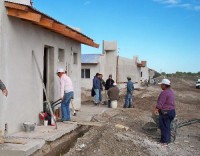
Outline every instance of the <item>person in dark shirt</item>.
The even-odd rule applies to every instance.
[[[100,84],[99,97],[100,103],[102,103],[102,95],[103,87],[105,87],[105,81],[103,79],[103,75],[101,74],[99,74]]]
[[[109,77],[106,81],[105,88],[105,90],[107,90],[111,87],[113,86],[114,80],[112,79],[112,75],[109,75]]]
[[[99,104],[100,101],[99,100],[100,84],[101,83],[99,77],[99,73],[96,73],[96,74],[93,79],[93,87],[95,94],[95,105]]]

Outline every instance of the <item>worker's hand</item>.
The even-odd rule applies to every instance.
[[[153,112],[154,115],[158,115],[159,113],[159,109],[157,108],[155,108]]]
[[[60,97],[60,100],[63,100],[63,97]]]
[[[5,90],[2,90],[3,95],[6,96],[8,95],[8,93],[7,89],[3,89]]]

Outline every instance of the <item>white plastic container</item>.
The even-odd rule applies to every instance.
[[[111,101],[111,108],[117,108],[118,102],[117,104],[117,100],[113,100],[115,101]]]

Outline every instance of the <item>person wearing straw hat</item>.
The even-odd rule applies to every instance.
[[[69,109],[70,102],[74,95],[74,91],[73,86],[71,79],[71,78],[66,75],[66,71],[63,70],[65,69],[60,68],[57,70],[57,74],[59,78],[60,82],[60,99],[62,100],[61,105],[62,119],[59,121],[68,121],[72,120],[70,118],[70,107]]]
[[[154,114],[159,113],[159,124],[161,132],[161,138],[160,142],[163,146],[167,146],[171,141],[171,127],[170,129],[171,121],[174,119],[175,115],[175,97],[173,92],[170,87],[171,86],[171,82],[167,79],[164,79],[160,82],[162,83],[157,83],[161,85],[162,92],[160,94],[158,98]]]

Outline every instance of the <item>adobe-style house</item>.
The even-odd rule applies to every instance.
[[[94,42],[91,38],[68,26],[61,23],[45,14],[40,12],[32,7],[30,4],[30,0],[20,0],[4,1],[0,0],[0,78],[5,84],[9,93],[8,97],[5,97],[0,93],[0,130],[4,130],[7,122],[8,129],[8,133],[12,133],[21,130],[23,121],[28,121],[36,123],[39,121],[38,115],[43,109],[43,102],[45,99],[43,92],[42,82],[33,57],[33,53],[34,53],[38,62],[50,101],[56,101],[59,97],[59,80],[56,74],[56,70],[61,67],[66,69],[73,82],[75,95],[74,98],[74,104],[76,109],[80,109],[81,105],[81,76],[80,72],[81,66],[81,44],[83,44],[97,48],[99,45]]]
[[[124,57],[118,56],[118,52],[117,43],[116,41],[103,41],[103,50],[102,54],[82,54],[81,57],[81,72],[82,84],[82,88],[89,89],[93,88],[92,87],[92,80],[96,73],[100,73],[103,74],[103,79],[106,80],[110,74],[112,74],[113,80],[119,84],[123,84],[123,83],[127,82],[127,76],[130,76],[135,83],[135,87],[139,87],[140,83],[140,81],[146,79],[144,80],[149,79],[149,72],[146,61],[143,61],[139,62],[138,57],[133,57],[133,59],[126,58]]]

